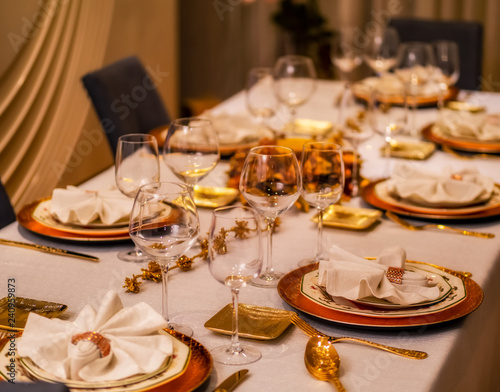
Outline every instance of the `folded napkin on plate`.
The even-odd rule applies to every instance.
[[[488,116],[485,112],[476,113],[465,111],[459,111],[447,109],[443,109],[440,114],[440,118],[435,124],[447,134],[456,137],[470,138],[482,141],[500,141],[500,125],[497,117],[493,116]]]
[[[140,303],[128,308],[124,308],[116,292],[110,291],[105,296],[97,312],[89,305],[84,307],[74,322],[46,318],[35,314],[30,314],[22,336],[18,343],[18,352],[20,356],[29,358],[43,369],[60,378],[89,381],[105,381],[118,380],[137,374],[152,372],[159,368],[172,353],[172,337],[158,334],[159,330],[167,327],[167,322],[146,303]]]
[[[200,117],[209,119],[212,123],[218,135],[219,143],[226,145],[229,144],[236,144],[246,140],[252,141],[253,140],[257,141],[259,138],[257,124],[248,115],[238,114],[230,114],[224,113],[216,114],[206,111],[200,115]]]
[[[319,265],[319,273],[318,284],[325,287],[327,292],[334,297],[342,297],[354,301],[368,297],[374,297],[387,300],[392,303],[402,305],[409,305],[437,299],[440,294],[439,287],[430,283],[425,275],[408,271],[403,271],[406,260],[406,253],[402,247],[389,248],[382,252],[376,261],[370,261],[346,251],[334,244],[329,251],[329,260],[322,260]],[[402,283],[394,283],[390,281],[399,282],[400,278]]]
[[[394,171],[394,174],[385,183],[386,190],[392,195],[419,205],[433,207],[458,207],[476,204],[487,201],[492,195],[494,188],[494,182],[491,178],[480,175],[476,168],[467,168],[454,171],[447,167],[442,173],[433,172],[429,172],[413,167],[403,166],[399,165]]]
[[[98,222],[106,225],[110,225],[123,220],[128,219],[133,203],[133,199],[129,198],[124,195],[117,189],[94,191],[83,190],[69,185],[66,189],[57,188],[53,190],[51,201],[51,214],[61,222],[67,224],[76,224],[85,225]]]
[[[375,88],[386,94],[401,95],[401,97],[404,93],[404,87],[399,77],[392,73],[385,73],[378,77],[370,77],[363,80],[362,84],[370,88]],[[424,96],[433,96],[439,94],[439,84],[432,82],[427,83],[417,87],[417,95]]]

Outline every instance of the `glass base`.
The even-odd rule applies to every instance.
[[[169,328],[184,335],[188,337],[192,337],[193,335],[193,330],[188,326],[174,323],[170,323],[169,326]]]
[[[250,284],[257,287],[272,288],[274,288],[278,286],[279,279],[280,280],[284,275],[283,273],[279,273],[274,272],[270,273],[266,273],[262,274],[256,278],[251,281]]]
[[[149,261],[151,259],[147,255],[143,253],[140,249],[135,248],[131,250],[128,250],[120,251],[117,256],[122,261],[138,263]]]
[[[240,365],[252,363],[260,359],[261,358],[261,354],[259,350],[250,346],[245,345],[241,346],[239,351],[233,351],[229,345],[224,346],[219,346],[215,348],[210,351],[213,359],[216,362],[228,365]]]

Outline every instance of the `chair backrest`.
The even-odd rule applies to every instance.
[[[0,229],[15,221],[16,221],[16,216],[13,208],[11,204],[10,199],[1,181],[0,184]]]
[[[460,69],[460,76],[456,86],[461,89],[476,90],[480,89],[481,84],[482,66],[483,38],[483,25],[477,22],[461,21],[447,21],[423,19],[395,18],[390,21],[389,25],[395,28],[399,33],[401,42],[414,41],[430,42],[438,40],[447,40],[454,41],[459,45]]]
[[[147,133],[153,129],[170,123],[170,119],[167,111],[156,88],[156,84],[137,57],[131,56],[118,61],[100,69],[86,74],[82,77],[82,81],[94,106],[113,153],[115,155],[118,138],[122,135],[132,133]]]

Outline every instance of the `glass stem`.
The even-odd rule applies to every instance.
[[[238,324],[239,314],[239,304],[238,299],[239,289],[231,289],[232,297],[232,306],[233,310],[232,315],[232,330],[231,349],[230,347],[231,354],[239,354],[244,350],[240,347],[239,338],[239,328]]]
[[[317,207],[318,211],[318,232],[317,239],[316,252],[315,261],[318,262],[322,259],[323,251],[323,208],[319,207]]]
[[[273,218],[267,218],[266,216],[265,221],[267,225],[267,256],[266,265],[264,273],[264,276],[268,276],[266,277],[272,276],[274,272],[272,264],[272,233],[274,229],[274,225],[275,219]]]
[[[357,146],[354,142],[353,145],[353,158],[352,167],[351,180],[352,190],[351,195],[353,196],[357,196],[358,194],[358,177],[357,173],[358,169],[357,170],[358,164],[358,150]]]
[[[173,329],[170,323],[168,313],[168,273],[170,265],[170,261],[166,263],[160,263],[161,272],[162,276],[162,314],[163,318],[167,321],[167,328],[169,329]]]

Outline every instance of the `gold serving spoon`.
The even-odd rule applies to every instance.
[[[465,235],[474,236],[484,238],[493,238],[496,236],[491,233],[486,233],[470,231],[462,229],[454,228],[447,226],[439,224],[426,224],[418,226],[409,223],[390,211],[386,211],[385,213],[388,218],[393,221],[399,224],[407,229],[416,231],[431,228],[443,230]]]
[[[311,338],[310,338],[306,346],[304,357],[306,367],[310,374],[317,379],[323,381],[327,381],[333,384],[339,392],[345,392],[345,389],[339,379],[339,375],[340,359],[336,350],[331,342],[326,337],[316,336]]]

